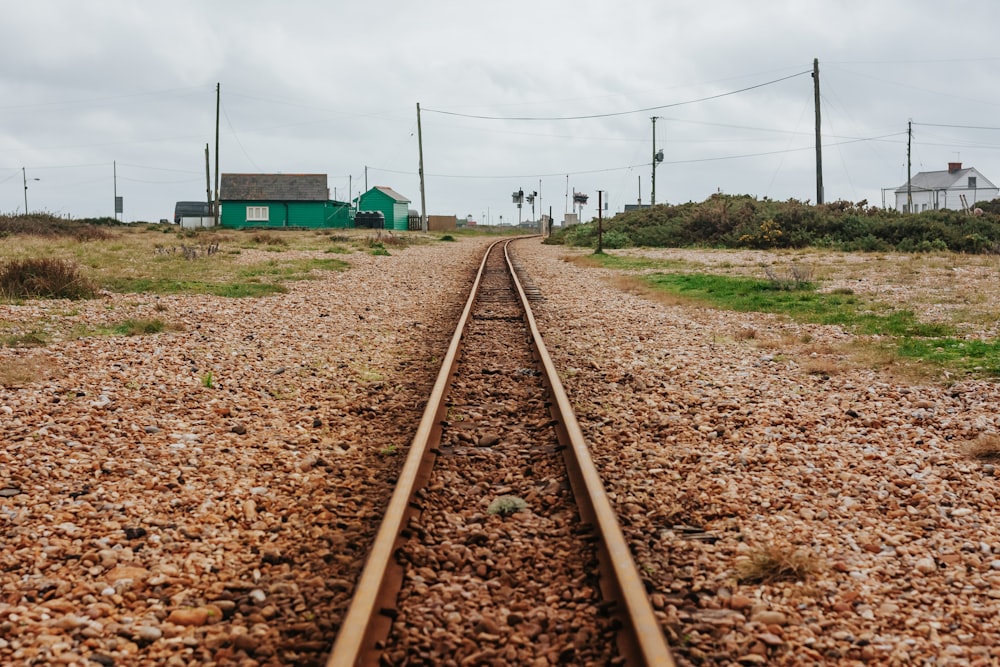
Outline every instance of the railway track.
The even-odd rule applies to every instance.
[[[589,454],[567,398],[536,327],[528,303],[539,292],[518,280],[508,241],[493,244],[484,257],[354,595],[329,658],[328,667],[387,664],[598,664],[673,665],[639,576]]]

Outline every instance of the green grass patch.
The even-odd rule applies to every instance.
[[[683,260],[669,260],[625,255],[611,254],[606,253],[574,256],[571,261],[587,265],[620,270],[647,270],[651,269],[665,271],[691,267],[693,263]]]
[[[901,342],[898,349],[900,356],[926,361],[942,368],[953,369],[970,376],[1000,377],[1000,341],[965,340],[953,338],[936,338],[934,339],[907,339]]]
[[[14,348],[26,348],[43,347],[49,344],[50,337],[45,333],[37,330],[23,333],[9,334],[0,336],[0,346]]]
[[[294,281],[299,280],[306,280],[318,278],[312,271],[342,271],[349,267],[348,263],[341,260],[324,258],[326,259],[303,259],[287,261],[281,261],[273,260],[258,264],[240,271],[239,276],[245,278],[265,277],[280,280]]]
[[[830,325],[838,325],[865,335],[912,336],[943,336],[953,333],[953,328],[943,324],[929,324],[918,321],[911,310],[887,310],[883,313],[877,304],[868,304],[851,294],[817,292],[813,283],[801,283],[797,285],[751,278],[703,274],[669,273],[644,276],[643,280],[652,287],[692,301],[716,308],[744,312],[762,312],[786,315],[798,321]]]

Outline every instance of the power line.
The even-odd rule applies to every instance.
[[[423,111],[447,115],[485,120],[545,121],[582,120],[620,116],[654,111],[708,101],[745,92],[777,83],[806,74],[810,74],[812,70],[808,70],[733,91],[682,102],[661,105],[626,111],[598,114],[556,117],[507,117],[478,115],[424,108]]]
[[[499,175],[439,174],[425,174],[429,177],[460,179],[491,180],[560,177],[620,171],[632,169],[639,167],[648,167],[650,163],[642,163],[616,167],[589,170],[563,171],[548,173]],[[674,160],[659,163],[677,165],[758,157],[813,150],[814,146],[803,147],[764,152],[683,160]],[[906,132],[898,132],[874,137],[859,138],[827,144],[829,146],[837,146],[872,141],[878,141],[906,134]],[[381,168],[369,165],[367,169],[376,171],[411,176],[416,176],[417,172]]]
[[[933,127],[955,128],[962,129],[995,130],[1000,130],[1000,127],[980,126],[949,124],[926,123],[914,122],[911,124],[915,125]]]

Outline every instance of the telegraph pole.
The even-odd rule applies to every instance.
[[[907,146],[907,213],[913,213],[912,195],[911,174],[911,154],[912,132],[912,119],[908,123],[907,137],[908,135]]]
[[[210,156],[209,153],[209,144],[206,142],[205,149],[206,175],[206,186],[207,204],[211,207],[213,202],[211,186]]]
[[[603,221],[602,217],[603,211],[603,191],[598,189],[598,242],[597,249],[595,254],[603,254]]]
[[[219,184],[220,180],[219,169],[219,125],[220,103],[220,83],[217,82],[217,86],[216,90],[217,96],[215,146],[215,181],[214,216],[214,224],[217,228],[220,223],[220,201]]]
[[[820,93],[820,80],[818,58],[814,58],[813,68],[814,90],[815,126],[816,174],[817,200],[817,204],[824,204],[824,192],[822,166],[821,120]]]
[[[651,202],[651,206],[655,206],[656,199],[655,198],[655,186],[656,152],[656,145],[655,122],[658,117],[654,116],[651,118],[652,122],[652,141],[653,139],[652,148],[652,179]]]
[[[427,233],[427,221],[425,197],[424,166],[423,160],[420,104],[416,102],[417,118],[418,140],[419,162],[420,196],[421,194],[421,230]]]

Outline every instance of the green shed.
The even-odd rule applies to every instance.
[[[347,228],[353,226],[353,214],[349,203],[330,200],[326,174],[221,174],[220,193],[220,226],[234,228],[257,227],[284,228]]]
[[[409,229],[408,218],[410,200],[388,187],[382,186],[375,186],[359,197],[358,210],[367,211],[380,211],[385,215],[385,229],[405,231]]]

